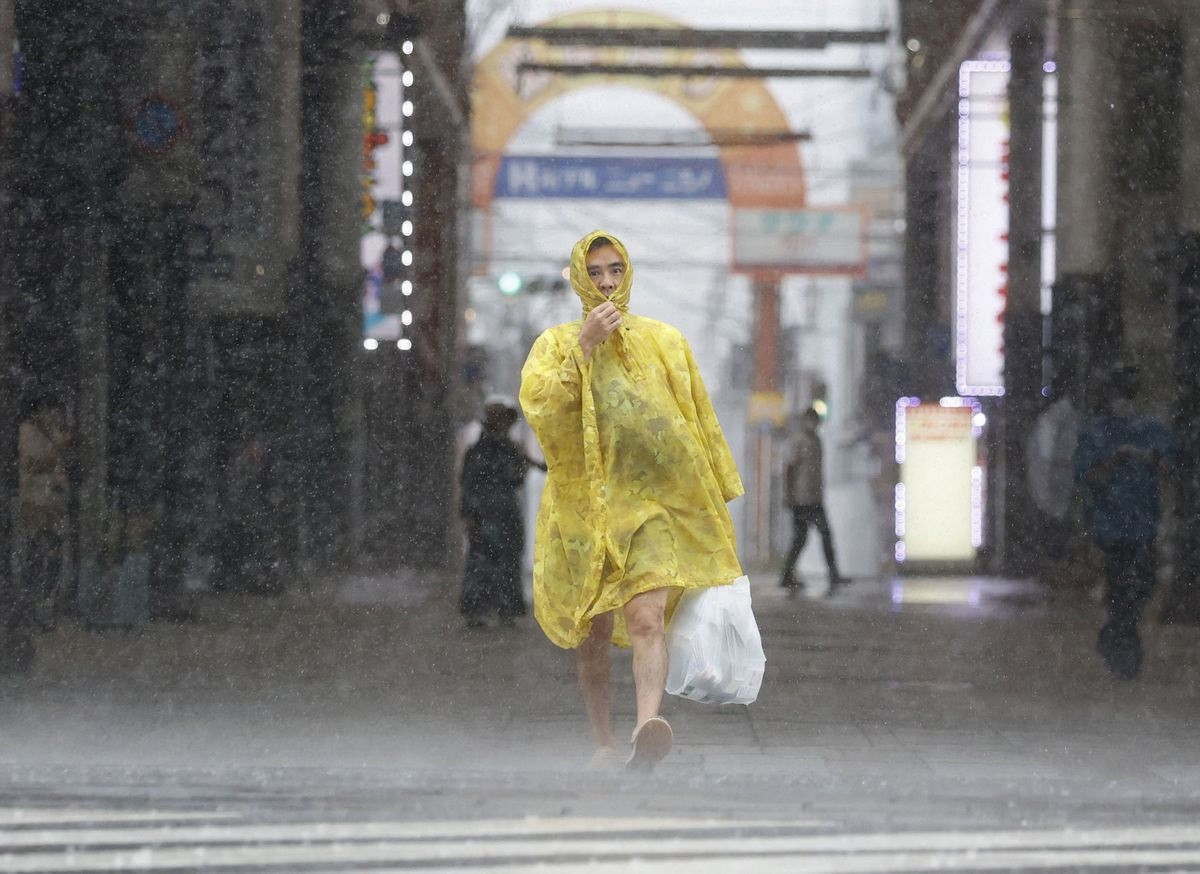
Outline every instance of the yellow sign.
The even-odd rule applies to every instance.
[[[749,424],[754,425],[768,422],[778,426],[783,425],[785,417],[784,412],[784,399],[782,394],[778,392],[755,392],[750,395],[748,414]]]

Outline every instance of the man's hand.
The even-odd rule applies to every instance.
[[[606,301],[593,309],[586,317],[580,330],[579,341],[586,360],[589,358],[594,348],[607,339],[621,324],[621,315],[615,304],[610,301]]]

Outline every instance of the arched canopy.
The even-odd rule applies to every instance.
[[[761,79],[711,77],[654,77],[621,74],[573,75],[541,72],[518,73],[519,64],[526,61],[618,64],[635,62],[689,66],[708,64],[743,66],[736,50],[561,47],[534,40],[504,40],[478,63],[474,77],[472,134],[474,148],[473,203],[485,209],[493,199],[497,170],[509,143],[523,124],[541,107],[569,91],[616,83],[662,94],[687,109],[710,132],[788,132],[787,117]],[[805,203],[805,186],[799,149],[792,141],[752,146],[720,146],[720,154],[731,206],[797,208]],[[682,27],[679,23],[657,15],[632,11],[588,11],[562,16],[546,22],[544,26],[583,27]]]

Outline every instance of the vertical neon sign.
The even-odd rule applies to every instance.
[[[1007,61],[965,61],[960,67],[959,84],[958,195],[956,237],[956,312],[955,316],[956,386],[961,394],[998,396],[1004,394],[1004,316],[1007,294],[1009,243],[1009,142],[1010,130],[1007,92],[1010,66]]]

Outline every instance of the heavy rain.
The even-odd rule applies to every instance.
[[[125,0],[0,0],[0,704],[0,872],[173,871],[835,872],[1200,870],[1200,3],[1187,0]]]

